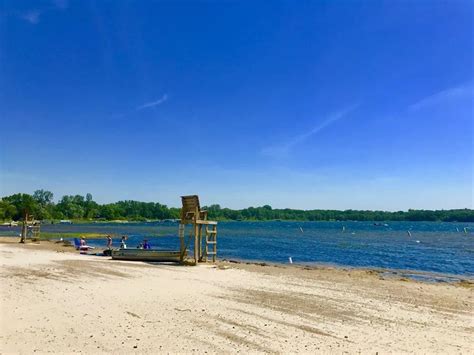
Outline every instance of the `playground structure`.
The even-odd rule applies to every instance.
[[[194,263],[196,266],[198,262],[216,261],[217,253],[217,222],[207,220],[207,211],[201,210],[198,195],[190,195],[188,196],[181,196],[182,202],[181,217],[179,227],[180,249],[180,261],[184,263],[184,259],[190,242],[194,238]],[[187,241],[185,241],[185,230],[187,225],[191,225],[191,230]]]

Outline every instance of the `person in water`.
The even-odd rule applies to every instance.
[[[143,249],[146,249],[144,250],[149,249],[147,250],[151,249],[151,245],[149,244],[147,239],[145,239],[143,243]]]
[[[126,238],[126,236],[122,236],[120,245],[120,249],[125,249],[127,248],[126,243],[127,236]]]

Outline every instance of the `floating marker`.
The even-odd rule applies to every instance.
[[[293,257],[289,257],[289,263],[292,264],[293,263],[292,258]]]
[[[412,236],[410,231],[407,231],[408,236],[411,237]]]

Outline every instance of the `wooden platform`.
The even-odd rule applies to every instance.
[[[119,260],[145,261],[161,262],[180,262],[180,251],[164,250],[154,250],[132,249],[113,249],[111,255],[113,260]]]

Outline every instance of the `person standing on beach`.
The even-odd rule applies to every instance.
[[[122,236],[120,245],[120,249],[125,249],[127,248],[126,243],[127,236],[126,238],[126,236]]]
[[[112,239],[110,235],[107,235],[107,249],[111,250],[112,248]]]

